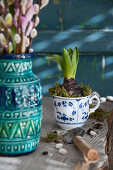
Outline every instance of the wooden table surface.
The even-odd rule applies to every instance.
[[[25,156],[13,157],[6,157],[0,156],[0,170],[73,170],[76,164],[80,164],[84,159],[82,153],[72,144],[64,145],[64,148],[67,149],[68,153],[67,155],[61,155],[55,147],[56,143],[50,143],[40,142],[36,150],[31,154]],[[102,127],[101,131],[99,128],[98,133],[99,134],[95,137],[89,137],[91,136],[85,134],[84,138],[96,148],[98,149],[100,156],[100,160],[96,163],[91,165],[91,170],[96,170],[98,166],[99,167],[107,160],[107,156],[105,154],[106,135],[108,128],[107,130],[107,125],[106,121],[100,123],[102,123]],[[60,133],[64,133],[64,131],[58,127],[55,121],[52,104],[52,98],[47,97],[43,97],[43,121],[41,137],[47,134],[47,132],[56,130]],[[96,121],[97,120],[88,119],[84,127],[85,130],[87,130],[93,126]],[[110,103],[106,103],[102,106],[107,110],[111,110],[113,109],[113,105]],[[42,151],[43,153],[44,151],[48,151],[48,155],[42,155]]]

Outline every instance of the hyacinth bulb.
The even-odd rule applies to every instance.
[[[11,26],[13,22],[12,14],[10,13],[8,13],[5,18],[5,24],[7,27],[11,27]]]
[[[6,47],[7,46],[7,42],[5,37],[3,33],[0,33],[0,45],[1,43],[2,47]]]
[[[49,1],[50,0],[43,0],[41,1],[41,5],[40,9],[41,9],[48,5]]]

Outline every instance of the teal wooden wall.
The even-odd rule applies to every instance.
[[[85,54],[80,56],[80,60],[77,72],[76,79],[78,83],[83,82],[88,85],[89,84],[93,90],[98,92],[102,96],[113,95],[112,84],[113,86],[113,54],[113,37],[113,0],[50,0],[49,4],[46,8],[41,11],[40,16],[40,24],[38,28],[38,35],[33,44],[34,49],[38,52],[38,54],[44,53],[46,54],[34,59],[33,62],[34,73],[38,75],[42,82],[43,88],[43,95],[48,95],[48,88],[49,88],[56,84],[56,82],[61,83],[63,82],[63,78],[62,73],[60,73],[58,69],[56,64],[52,63],[48,64],[48,62],[45,57],[49,51],[51,53],[57,53],[55,52],[61,53],[63,48],[74,47],[78,45],[80,52]],[[87,53],[91,53],[91,55],[85,55]],[[108,53],[111,55],[106,56],[106,53]],[[101,55],[97,55],[98,52]]]
[[[38,28],[38,33],[39,33],[33,44],[34,49],[38,52],[61,52],[63,48],[67,48],[70,47],[74,48],[75,45],[78,45],[80,51],[83,52],[113,52],[113,1],[111,0],[56,0],[50,0],[50,1],[49,5],[40,12],[40,24]]]

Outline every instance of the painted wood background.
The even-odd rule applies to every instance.
[[[88,85],[90,85],[93,90],[98,92],[102,96],[113,95],[112,84],[113,86],[113,55],[112,57],[113,51],[113,0],[50,0],[49,5],[40,12],[40,23],[38,29],[38,35],[33,44],[33,47],[37,53],[38,52],[39,56],[38,58],[34,58],[33,63],[34,72],[38,75],[42,82],[43,88],[43,94],[48,96],[48,88],[49,88],[56,84],[56,82],[61,83],[63,82],[63,78],[62,73],[60,73],[58,69],[56,64],[52,63],[48,63],[45,57],[48,52],[53,53],[61,53],[63,48],[74,47],[78,44],[79,50],[82,54],[85,52],[85,55],[81,55],[79,63],[77,72],[76,79],[78,83],[82,82]],[[45,53],[45,55],[40,56],[41,53]],[[91,53],[91,55],[87,55],[86,53]],[[109,53],[108,57],[105,53]],[[92,55],[93,52],[96,55]],[[99,55],[96,54],[99,53]]]
[[[113,50],[113,1],[111,0],[77,0],[50,0],[50,1],[49,5],[40,12],[40,24],[38,28],[38,33],[39,33],[33,44],[35,51],[40,52],[61,52],[63,48],[67,48],[70,47],[74,48],[76,44],[77,45],[78,45],[80,51],[83,52],[112,52]]]

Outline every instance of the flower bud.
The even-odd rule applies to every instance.
[[[12,42],[9,42],[9,54],[13,51],[13,47]]]
[[[34,24],[31,20],[30,22],[27,29],[26,34],[26,36],[29,36],[32,29],[34,25]]]
[[[39,26],[38,25],[40,21],[40,18],[37,16],[35,20],[35,26]]]
[[[2,46],[6,47],[7,46],[7,42],[5,37],[3,33],[0,33],[0,42]]]
[[[26,19],[29,23],[31,21],[35,11],[34,6],[35,5],[32,5],[27,12],[25,18],[26,16]]]
[[[14,41],[15,39],[16,44],[19,44],[21,42],[21,38],[19,34],[15,34]]]
[[[39,5],[37,4],[35,4],[34,7],[34,14],[38,14],[40,9]]]
[[[31,38],[35,38],[37,35],[37,31],[34,27],[34,29],[32,29],[30,34]]]
[[[5,24],[8,28],[9,27],[11,26],[13,21],[12,14],[10,13],[8,13],[5,18]]]
[[[48,6],[49,0],[42,0],[41,3],[42,4],[40,8],[41,9],[45,7],[47,4]]]
[[[29,50],[29,53],[33,53],[34,51],[31,47]]]
[[[30,44],[29,38],[25,36],[25,45],[27,48]]]

